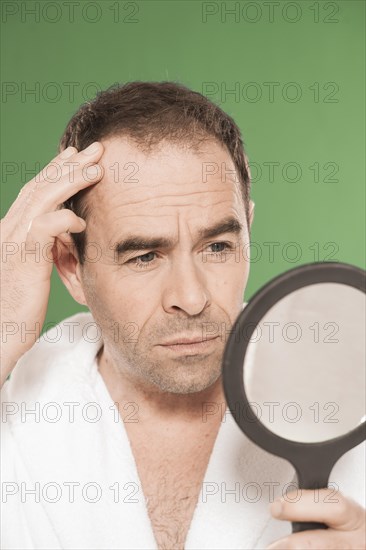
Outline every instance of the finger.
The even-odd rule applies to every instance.
[[[76,155],[78,152],[76,148],[71,146],[61,152],[53,159],[33,178],[24,185],[21,189],[18,195],[18,198],[24,200],[32,189],[34,189],[38,185],[46,180],[47,176],[54,179],[56,173],[68,162],[70,161],[72,156]]]
[[[96,168],[93,175],[93,166],[102,155],[104,148],[100,142],[94,142],[87,148],[79,153],[75,147],[70,147],[66,149],[58,155],[39,173],[22,188],[16,200],[13,204],[8,213],[18,211],[33,205],[37,200],[37,195],[46,188],[51,191],[68,189],[66,198],[75,194],[82,188],[97,182],[101,179],[97,177]],[[34,216],[41,212],[34,212]],[[102,170],[100,166],[99,175]]]
[[[33,178],[24,185],[20,190],[18,194],[17,198],[10,207],[7,213],[7,217],[8,216],[15,214],[24,210],[24,205],[28,202],[31,192],[39,183],[44,181],[47,169],[49,170],[53,167],[52,175],[53,173],[53,176],[56,170],[56,166],[61,166],[72,156],[77,153],[77,149],[74,147],[69,147],[63,151],[56,156],[46,167]]]
[[[364,543],[359,534],[351,533],[341,533],[331,530],[315,530],[313,531],[307,531],[296,533],[275,542],[266,548],[269,550],[302,550],[306,549],[323,550],[343,550],[347,548],[362,549]]]
[[[28,200],[28,205],[37,206],[40,204],[44,207],[42,211],[55,209],[65,201],[80,191],[100,182],[104,175],[104,171],[101,165],[90,162],[78,163],[79,167],[71,166],[70,172],[64,173],[57,183],[51,184],[47,182],[43,182],[33,192],[33,197]]]
[[[39,267],[46,266],[50,269],[53,262],[52,251],[57,237],[65,235],[67,231],[74,233],[79,233],[85,229],[86,225],[85,221],[77,216],[71,210],[63,209],[58,211],[46,213],[38,216],[31,220],[22,241],[18,240],[12,241],[11,238],[4,244],[11,245],[15,248],[15,253],[10,256],[10,260],[7,267],[12,270],[15,262],[18,270],[31,275],[34,280],[34,264],[38,264]],[[49,278],[49,273],[45,272],[45,277]]]
[[[56,183],[52,184],[44,181],[32,189],[26,199],[23,213],[26,219],[31,219],[40,214],[48,211],[57,209],[65,201],[80,191],[90,187],[94,184],[100,182],[104,175],[104,171],[101,165],[95,164],[93,158],[95,154],[88,156],[84,156],[80,162],[79,154],[72,167],[72,178],[69,172],[64,173],[60,180]],[[75,170],[75,163],[79,166]]]
[[[104,149],[104,148],[100,142],[96,141],[91,144],[85,149],[84,149],[79,152],[73,146],[66,149],[45,167],[43,169],[35,178],[39,184],[46,183],[49,183],[53,184],[59,182],[64,175],[69,175],[70,179],[70,183],[72,183],[73,175],[78,169],[82,169],[87,163],[95,163],[100,157]]]
[[[292,492],[271,504],[270,510],[273,516],[279,519],[304,522],[314,521],[326,524],[334,529],[343,530],[350,530],[355,529],[364,523],[364,509],[351,499],[347,498],[340,492],[333,489],[322,489],[320,490],[300,490],[301,492],[297,492],[298,496],[296,498],[296,492]]]
[[[84,230],[86,226],[85,221],[77,216],[70,210],[66,209],[39,215],[30,222],[25,243],[25,250],[39,250],[38,258],[48,259],[49,254],[46,251],[53,246],[56,237],[69,231],[73,233],[78,233]]]
[[[35,192],[48,183],[46,176],[53,181],[60,178],[60,170],[64,169],[64,174],[68,175],[71,167],[74,169],[78,150],[74,147],[69,147],[60,153],[40,172],[33,178],[24,185],[18,194],[17,199],[13,202],[8,211],[5,218],[9,219],[13,218],[18,219],[24,216],[25,211],[29,212],[28,220],[40,213],[39,209],[32,212],[32,205],[38,201],[35,198]],[[97,160],[98,156],[96,154],[92,160]],[[103,150],[103,146],[98,155],[100,156]],[[86,158],[84,154],[79,161]]]
[[[61,210],[40,215],[33,219],[29,224],[27,234],[27,238],[31,238],[32,235],[38,237],[40,236],[55,237],[63,233],[78,233],[84,230],[86,226],[86,222],[69,209],[61,209]]]
[[[72,157],[78,154],[78,150],[74,147],[70,146],[61,152],[44,167],[42,169],[31,181],[31,187],[38,183],[45,181],[54,181],[54,179],[65,164],[70,161]]]

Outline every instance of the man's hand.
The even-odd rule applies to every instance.
[[[271,550],[278,549],[313,549],[320,550],[353,549],[364,550],[366,545],[365,510],[354,501],[343,496],[340,492],[336,492],[332,489],[322,489],[318,491],[302,490],[300,498],[295,502],[296,492],[289,493],[284,497],[272,503],[270,510],[273,517],[283,520],[325,523],[330,528],[322,530],[312,530],[295,533],[272,544],[267,548]]]
[[[72,244],[71,237],[67,232],[79,233],[85,229],[85,221],[75,215],[71,210],[58,208],[64,201],[80,191],[99,181],[102,177],[102,169],[97,163],[104,149],[100,142],[96,142],[96,147],[79,152],[73,147],[68,148],[57,156],[36,176],[24,186],[1,223],[1,329],[2,333],[1,380],[2,385],[20,357],[32,346],[39,336],[45,319],[50,291],[50,281],[55,251],[55,242],[56,236],[65,243]]]

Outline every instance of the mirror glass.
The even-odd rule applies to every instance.
[[[324,441],[346,434],[365,420],[365,387],[366,311],[365,294],[351,286],[335,283],[320,283],[304,287],[289,294],[275,304],[260,321],[250,338],[243,366],[244,388],[253,412],[267,428],[281,437],[294,441],[310,443]]]

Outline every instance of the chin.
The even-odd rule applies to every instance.
[[[173,379],[170,377],[159,377],[152,380],[153,384],[157,386],[162,392],[183,395],[193,394],[205,391],[217,381],[222,371],[216,371],[205,377],[199,377],[190,375],[182,376]]]

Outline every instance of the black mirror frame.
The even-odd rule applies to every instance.
[[[315,489],[327,486],[330,472],[336,461],[346,452],[363,441],[366,435],[366,421],[361,424],[347,434],[321,442],[307,443],[293,441],[278,436],[265,427],[251,408],[245,390],[243,372],[244,359],[252,335],[257,325],[267,312],[282,298],[294,291],[313,284],[324,283],[338,283],[347,285],[366,293],[366,272],[356,266],[338,262],[317,262],[299,266],[277,276],[258,290],[251,298],[246,306],[235,321],[235,326],[239,329],[240,341],[237,340],[237,331],[232,331],[225,348],[222,364],[223,383],[226,400],[232,415],[240,428],[251,440],[265,450],[289,461],[295,467],[300,488]],[[245,416],[241,414],[241,407],[245,407]]]

